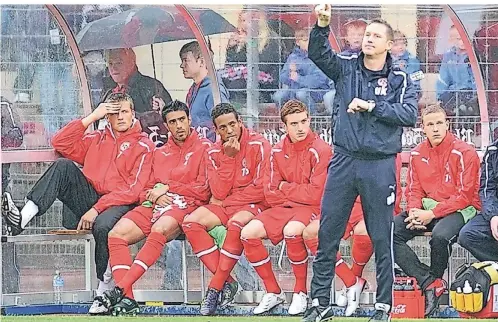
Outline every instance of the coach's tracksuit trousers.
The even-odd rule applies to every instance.
[[[88,181],[79,168],[70,160],[61,158],[55,161],[37,182],[28,194],[26,198],[34,202],[38,207],[38,212],[37,217],[43,215],[50,207],[57,198],[72,211],[68,212],[63,211],[63,226],[68,229],[76,229],[81,217],[89,210],[93,207],[100,197],[93,187]],[[125,213],[134,208],[135,205],[112,206],[97,216],[93,225],[92,231],[95,241],[95,257],[97,276],[102,282],[104,280],[103,276],[107,268],[109,258],[108,245],[108,233]]]
[[[329,306],[331,286],[335,271],[336,255],[356,198],[360,195],[367,231],[373,243],[375,255],[377,278],[377,292],[376,301],[384,311],[389,311],[392,305],[393,267],[392,240],[393,214],[396,195],[395,156],[377,160],[368,160],[355,158],[336,152],[329,165],[326,184],[321,206],[321,216],[318,236],[319,240],[318,249],[313,265],[313,276],[311,284],[311,296],[314,301],[318,300],[320,306]]]

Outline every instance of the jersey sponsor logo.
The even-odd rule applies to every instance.
[[[406,312],[406,304],[399,304],[393,308],[393,314],[402,314]]]

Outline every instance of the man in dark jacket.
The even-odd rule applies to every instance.
[[[418,111],[416,94],[410,79],[404,71],[393,69],[391,56],[388,52],[393,45],[393,31],[390,25],[382,20],[373,20],[366,29],[360,54],[349,57],[343,57],[332,52],[328,39],[331,10],[331,5],[320,5],[316,10],[318,18],[317,24],[311,32],[309,48],[309,57],[325,74],[335,82],[337,92],[333,111],[334,147],[334,155],[329,166],[327,182],[322,202],[318,252],[313,265],[313,276],[311,287],[312,307],[306,311],[303,321],[322,321],[330,319],[334,315],[329,305],[331,283],[333,278],[337,251],[355,200],[360,194],[367,229],[374,245],[378,287],[375,307],[376,311],[370,320],[377,321],[389,321],[392,302],[393,267],[392,248],[392,232],[396,185],[395,166],[396,154],[401,151],[401,136],[404,126],[415,126]]]
[[[186,98],[186,103],[190,110],[190,114],[192,118],[192,125],[201,136],[215,142],[216,136],[211,116],[211,112],[215,105],[210,76],[208,76],[207,64],[202,54],[200,46],[197,41],[193,41],[184,45],[179,52],[181,63],[180,67],[183,72],[183,76],[187,79],[192,79],[193,83],[189,89]],[[218,83],[221,100],[221,103],[229,103],[229,93],[220,77]]]
[[[480,187],[479,194],[482,205],[482,212],[469,221],[462,229],[459,234],[458,244],[468,250],[474,257],[480,261],[498,261],[498,197],[497,193],[498,189],[498,141],[496,141],[488,147],[481,166]]]
[[[140,121],[143,131],[147,133],[150,139],[158,146],[163,145],[167,139],[167,130],[160,115],[161,109],[167,104],[172,101],[170,94],[158,80],[144,75],[139,72],[136,63],[136,57],[133,49],[129,48],[111,49],[106,53],[110,77],[104,78],[104,86],[102,102],[106,99],[109,94],[115,92],[125,92],[131,96],[133,100],[137,117]]]

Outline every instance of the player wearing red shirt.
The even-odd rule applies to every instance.
[[[105,293],[102,299],[104,306],[118,314],[130,314],[138,311],[138,305],[133,298],[132,286],[159,258],[166,243],[176,238],[181,232],[181,225],[185,216],[193,211],[199,206],[207,203],[210,195],[206,174],[204,158],[205,152],[212,144],[209,140],[200,138],[195,130],[191,127],[191,120],[188,107],[182,102],[176,100],[165,106],[162,113],[164,121],[170,133],[170,137],[167,143],[154,151],[151,174],[146,187],[140,196],[140,205],[125,215],[110,232],[108,238],[110,257],[110,265],[114,279],[117,284],[114,289]],[[133,262],[128,246],[141,240],[147,237],[146,242]]]
[[[222,292],[221,307],[225,306],[233,301],[238,288],[238,284],[229,274],[242,254],[243,248],[240,238],[240,233],[243,227],[258,214],[267,208],[263,190],[263,175],[269,159],[270,145],[260,134],[251,131],[244,127],[241,119],[234,107],[226,102],[216,105],[211,114],[216,131],[221,138],[213,147],[208,150],[206,159],[207,175],[212,196],[208,205],[199,208],[186,218],[182,226],[195,254],[199,257],[206,267],[215,275],[211,281],[201,307],[201,314],[208,315],[215,313],[220,292]],[[216,245],[213,238],[207,232],[220,225],[227,226],[227,232],[221,252]]]
[[[449,130],[449,124],[445,110],[438,105],[429,105],[422,112],[422,128],[427,138],[413,149],[411,153],[407,178],[407,209],[394,219],[394,232],[393,236],[395,261],[406,274],[416,278],[425,296],[425,316],[429,318],[438,308],[440,299],[446,287],[446,283],[442,278],[447,267],[453,245],[457,240],[460,231],[467,221],[474,217],[481,207],[481,203],[479,198],[480,162],[477,152],[473,146],[455,137]],[[418,235],[422,235],[428,231],[432,232],[430,243],[430,266],[422,263],[407,242]]]
[[[281,108],[281,118],[287,128],[287,134],[283,140],[273,148],[265,182],[265,198],[272,207],[259,215],[242,230],[241,237],[244,247],[246,257],[264,282],[267,293],[263,297],[262,302],[254,309],[254,314],[260,314],[268,311],[285,300],[283,293],[280,288],[273,273],[269,255],[262,242],[263,239],[270,239],[274,245],[285,239],[289,259],[291,263],[296,280],[292,302],[288,313],[294,315],[302,313],[307,309],[307,291],[306,284],[308,260],[308,253],[302,237],[305,227],[320,214],[320,205],[326,178],[327,168],[332,155],[331,147],[310,130],[310,118],[307,106],[302,102],[295,100],[290,100]]]

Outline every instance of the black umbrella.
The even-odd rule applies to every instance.
[[[180,40],[195,39],[195,35],[191,30],[184,18],[174,6],[166,6],[160,7],[149,6],[141,8],[132,9],[97,20],[89,23],[76,37],[80,51],[86,51],[117,48],[127,48],[157,43]],[[210,9],[190,8],[191,13],[201,27],[204,34],[209,35],[222,33],[235,32],[235,27],[219,14]]]

